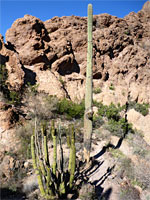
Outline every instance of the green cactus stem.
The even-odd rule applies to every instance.
[[[62,136],[61,131],[61,127],[60,123],[58,129],[59,135],[59,139],[60,153],[60,167],[61,179],[61,183],[63,181],[64,169],[64,162],[63,149],[61,140]]]
[[[60,183],[59,191],[60,195],[60,196],[66,193],[66,190],[64,181]]]
[[[69,166],[69,174],[67,169],[65,172],[64,167],[63,148],[61,142],[61,128],[60,124],[57,133],[56,131],[54,121],[52,121],[51,128],[51,132],[53,140],[53,165],[50,165],[47,136],[46,126],[42,124],[41,127],[41,136],[40,134],[36,129],[36,120],[35,123],[35,128],[32,136],[31,137],[31,151],[33,163],[33,167],[37,176],[40,192],[44,199],[61,199],[66,197],[69,190],[73,188],[73,183],[75,174],[76,160],[75,138],[75,133],[73,125],[70,130],[70,133],[68,133],[69,137],[70,145]],[[60,169],[57,169],[57,135],[59,136],[60,154]]]
[[[54,121],[52,121],[52,127],[51,132],[53,140],[53,167],[52,165],[53,170],[53,174],[56,175],[57,160],[57,133],[55,129]]]
[[[72,140],[71,141],[72,137],[71,139],[69,134],[68,132],[69,142],[70,149],[69,158],[68,171],[70,172],[71,171],[72,159],[72,148],[71,144]],[[70,133],[71,131],[71,138],[72,136],[72,128],[70,125],[69,130]]]
[[[48,198],[50,194],[51,199],[54,194],[51,188],[52,186],[51,174],[50,165],[48,153],[47,137],[46,126],[46,124],[42,124],[41,126],[42,138],[43,145],[44,161],[46,162],[41,161],[43,162],[40,164],[42,173],[43,173],[43,175],[46,180],[46,184],[47,188],[46,190],[47,198]],[[44,165],[45,162],[45,166]]]
[[[86,80],[85,97],[85,106],[84,123],[84,158],[87,163],[89,163],[90,157],[91,142],[92,132],[92,119],[93,115],[92,104],[92,97],[93,99],[92,90],[92,78],[93,80],[92,73],[92,61],[93,53],[92,36],[92,31],[93,17],[93,13],[92,4],[89,4],[88,7],[88,42],[87,57],[87,61],[86,76]]]
[[[46,176],[46,172],[44,164],[42,159],[39,159],[39,163],[40,169],[43,175]]]
[[[48,153],[47,137],[45,134],[44,136],[44,155],[45,157],[46,171],[47,172],[46,175],[47,173],[46,178],[47,191],[52,197],[53,195],[53,193],[51,189],[50,189],[52,185],[51,174],[50,165]]]
[[[70,131],[69,133],[70,130],[71,129],[67,130],[66,135],[67,141],[67,145],[70,149],[71,144],[69,143],[71,143],[70,138]]]
[[[75,135],[74,126],[72,126],[71,141],[71,148],[70,161],[69,159],[70,163],[70,167],[69,171],[70,169],[70,174],[69,187],[72,188],[74,177],[75,173],[76,159],[76,155],[75,140]]]
[[[45,190],[44,189],[42,178],[41,172],[38,166],[37,165],[36,159],[37,161],[35,150],[35,144],[34,146],[35,141],[35,137],[33,134],[31,137],[31,153],[32,157],[33,167],[37,176],[38,183],[40,191],[42,196],[45,196],[46,194]]]

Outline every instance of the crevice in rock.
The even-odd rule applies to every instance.
[[[113,49],[110,47],[109,50],[109,55],[110,59],[113,59],[114,57]]]
[[[45,64],[49,64],[49,61],[46,55],[39,55],[39,56],[32,60],[31,66],[32,65],[38,63],[44,62]]]
[[[96,44],[94,44],[93,47],[95,49],[96,53],[99,53],[101,55],[102,54],[100,49],[97,48]]]
[[[24,83],[25,85],[29,83],[32,85],[35,85],[36,83],[36,73],[31,70],[26,68],[22,65],[22,69],[24,72],[25,73],[24,78]]]
[[[102,77],[102,76],[101,72],[98,72],[93,75],[93,79],[101,79]]]
[[[135,80],[139,79],[138,78],[138,74],[135,75]]]
[[[9,50],[13,51],[17,53],[16,48],[15,50],[15,45],[12,44],[8,41],[5,45],[5,47]]]
[[[8,62],[9,58],[8,56],[4,56],[0,54],[0,63],[1,65],[5,65],[6,62]]]
[[[67,88],[66,90],[65,85],[62,84],[62,89],[64,90],[66,94],[66,99],[67,97],[70,101],[71,99],[71,98],[69,94],[68,93]]]
[[[65,87],[65,83],[61,83],[61,86],[64,91],[66,95],[66,99],[67,98],[71,100],[71,98],[66,88]],[[51,72],[59,82],[60,82],[60,81],[56,75],[52,72]]]
[[[105,74],[104,81],[107,81],[109,78],[109,73],[107,71]]]
[[[76,60],[73,60],[73,62],[71,62],[70,58],[68,62],[66,62],[66,61],[61,63],[58,70],[58,73],[63,76],[68,75],[74,73],[72,72],[80,73],[80,69],[78,64]]]

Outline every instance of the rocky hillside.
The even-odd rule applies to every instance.
[[[85,94],[85,90],[87,43],[87,18],[74,16],[55,17],[44,22],[34,16],[26,15],[23,18],[17,19],[6,33],[6,44],[0,34],[0,136],[0,178],[2,177],[4,183],[12,183],[12,167],[19,176],[27,172],[30,178],[31,163],[19,150],[20,146],[24,148],[23,151],[27,151],[30,141],[31,131],[34,125],[34,120],[35,115],[39,121],[45,119],[49,122],[52,117],[67,127],[70,122],[70,116],[74,116],[72,122],[76,125],[78,153],[81,153],[83,138],[83,123],[82,119],[84,111],[84,107],[82,103]],[[132,188],[136,192],[137,196],[129,199],[144,200],[150,197],[150,182],[145,177],[150,177],[149,171],[143,168],[143,161],[149,170],[150,140],[150,105],[150,14],[150,1],[147,1],[143,6],[142,10],[137,13],[132,12],[123,18],[119,18],[106,14],[94,15],[93,24],[93,78],[94,116],[93,147],[92,154],[97,159],[102,159],[106,160],[105,164],[99,168],[95,175],[90,177],[91,183],[97,187],[96,177],[103,173],[101,187],[101,198],[106,197],[105,190],[109,189],[110,185],[115,184],[114,193],[109,200],[120,200],[128,199],[127,196],[121,197],[118,191],[122,191],[122,181],[126,184],[125,187],[130,188],[130,195],[133,196]],[[133,124],[127,124],[131,133],[123,143],[120,139],[125,123],[124,118],[126,113],[126,121]],[[118,167],[115,171],[112,180],[105,181],[105,176],[110,175],[109,169],[111,164],[113,169],[114,161],[124,175],[118,175]],[[134,170],[134,177],[130,178],[127,175],[128,168],[124,169],[128,163],[131,168],[135,165]],[[122,107],[126,104],[127,101],[130,109],[126,110]],[[69,117],[62,116],[63,111],[69,114]],[[63,109],[60,102],[58,107],[59,98],[62,100]],[[110,148],[116,146],[117,151]],[[137,180],[143,181],[141,186]],[[24,183],[19,180],[17,184]],[[71,112],[66,109],[72,108]],[[143,169],[146,171],[144,177]],[[119,144],[121,146],[118,153]],[[108,172],[104,172],[108,167]],[[130,176],[133,174],[130,170]],[[144,191],[143,184],[146,188]],[[21,154],[21,158],[17,156]],[[135,185],[131,184],[133,181]]]

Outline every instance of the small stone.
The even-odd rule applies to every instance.
[[[30,163],[27,161],[24,163],[24,167],[27,168],[28,168]]]
[[[67,197],[67,199],[72,199],[72,198],[74,194],[68,194]]]

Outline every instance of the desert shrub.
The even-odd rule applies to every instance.
[[[120,159],[124,159],[127,157],[118,149],[110,149],[109,151],[112,157]]]
[[[129,35],[130,35],[130,30],[126,30],[124,33],[124,34]]]
[[[137,103],[134,101],[129,103],[129,108],[133,108],[138,112],[139,112],[144,116],[146,116],[149,112],[149,106],[150,108],[149,104],[145,103],[141,104]]]
[[[26,86],[27,91],[26,89],[26,91],[30,94],[32,95],[33,94],[35,95],[39,92],[37,90],[39,85],[37,84],[31,85],[31,84],[29,81]]]
[[[128,132],[133,133],[134,133],[134,131],[132,127],[132,124],[127,122],[124,118],[122,118],[117,121],[113,119],[108,120],[108,125],[107,123],[106,127],[109,131],[115,135],[121,137],[119,136],[123,137],[124,135],[125,134],[130,133]]]
[[[97,198],[95,191],[94,185],[93,187],[91,184],[83,183],[79,192],[79,199],[84,200],[96,200]]]
[[[103,105],[100,101],[100,103],[94,101],[94,105],[98,107],[98,111],[97,116],[93,118],[94,126],[95,124],[97,128],[98,126],[98,122],[100,126],[104,123],[105,120],[102,119],[106,118],[108,123],[107,122],[106,129],[108,130],[113,134],[120,137],[121,135],[121,137],[125,134],[129,132],[134,133],[134,131],[132,127],[132,124],[128,123],[126,119],[121,117],[120,112],[124,110],[125,110],[125,105],[121,107],[119,103],[117,106],[112,103],[108,106],[107,105]],[[99,118],[99,122],[98,120]]]
[[[8,102],[9,104],[13,104],[13,105],[17,106],[21,104],[21,96],[20,92],[14,91],[9,91],[9,95]]]
[[[140,194],[138,190],[133,187],[129,186],[123,186],[125,187],[121,188],[120,192],[119,197],[120,200],[128,200],[126,199],[131,200],[140,200],[141,198],[140,199]]]
[[[100,88],[94,88],[93,91],[94,94],[98,94],[102,92]]]
[[[71,119],[75,118],[76,119],[81,118],[84,114],[84,103],[82,102],[79,104],[75,103],[70,100],[66,99],[63,99],[59,100],[56,96],[52,96],[44,93],[45,92],[40,92],[40,93],[30,89],[30,91],[26,92],[25,96],[24,97],[25,104],[28,110],[27,113],[28,117],[31,118],[37,117],[38,119],[43,120],[41,119],[47,120],[51,119],[53,116],[53,119],[56,115],[63,115],[67,117],[67,119]]]
[[[100,116],[94,115],[93,118],[93,128],[97,128],[103,125],[104,123],[104,121],[102,117]]]
[[[84,103],[85,102],[82,102],[79,104],[73,102],[67,99],[63,99],[59,101],[57,105],[57,113],[62,115],[65,114],[69,120],[70,119],[75,118],[75,119],[82,118],[84,114],[84,108],[85,110]]]
[[[8,75],[7,70],[5,65],[0,64],[0,91],[3,91],[7,89],[7,86],[6,81],[8,77]]]
[[[132,150],[133,154],[137,155],[141,158],[143,158],[147,160],[148,161],[150,161],[150,148],[149,146],[144,139],[142,133],[136,130],[134,135],[135,136],[131,135],[126,138],[128,138],[128,142],[130,145],[131,147],[132,145]]]
[[[2,92],[2,96],[5,98],[8,98],[9,96],[9,92],[8,87],[6,81],[8,77],[8,73],[5,65],[0,64],[0,91]]]
[[[110,90],[115,90],[115,88],[112,82],[111,85],[109,87]]]
[[[149,163],[145,163],[142,161],[140,162],[139,162],[138,166],[134,166],[134,178],[131,180],[135,181],[132,183],[136,184],[135,183],[138,185],[144,190],[149,188],[150,190],[150,174],[149,167],[150,167]]]
[[[108,107],[107,105],[106,116],[108,119],[113,119],[117,121],[118,119],[119,121],[120,116],[119,112],[120,112],[119,108],[118,108],[113,104],[111,103]]]
[[[27,117],[30,119],[35,118],[35,117],[39,119],[40,120],[48,120],[52,118],[53,115],[54,117],[54,113],[57,109],[58,99],[56,96],[51,96],[46,94],[42,92],[38,93],[35,91],[29,91],[28,93],[27,91],[24,97],[24,105],[26,106],[27,110]]]
[[[96,102],[94,102],[94,105],[98,107],[98,115],[102,117],[107,117],[108,119],[112,119],[116,120],[116,121],[120,119],[120,115],[119,113],[125,108],[120,106],[120,105],[117,106],[112,103],[108,106],[107,105],[103,105],[100,101],[100,103]]]
[[[129,179],[130,184],[132,187],[137,185],[138,186],[142,188],[144,190],[148,188],[150,188],[150,178],[149,163],[144,161],[145,160],[138,160],[140,161],[136,164],[131,161],[131,159],[130,159],[124,155],[122,157],[122,153],[116,153],[119,150],[113,150],[111,151],[116,152],[111,155],[116,155],[113,157],[118,157],[119,159],[118,158],[120,168],[119,169],[124,172],[123,175],[124,176]]]
[[[32,121],[28,121],[23,125],[18,127],[16,132],[17,136],[20,141],[20,148],[18,152],[18,154],[24,157],[24,159],[27,159],[31,158],[31,148],[30,144],[31,136],[33,131],[34,125],[34,120],[30,120]]]
[[[146,165],[148,164],[143,165],[143,162],[139,162],[139,164],[135,166],[135,164],[134,166],[132,162],[129,167],[129,164],[128,167],[126,169],[125,173],[128,178],[129,179],[132,186],[136,186],[136,185],[140,187],[144,190],[148,188],[150,188],[150,177],[149,166]]]
[[[13,90],[9,90],[8,87],[7,82],[6,82],[8,77],[8,73],[5,65],[1,65],[0,63],[0,90],[2,93],[1,95],[3,99],[4,100],[8,103],[11,104],[16,105],[14,106],[20,105],[21,101],[21,94],[18,92]]]
[[[135,154],[140,156],[144,158],[147,154],[148,152],[144,149],[138,146],[135,146],[133,152]]]

